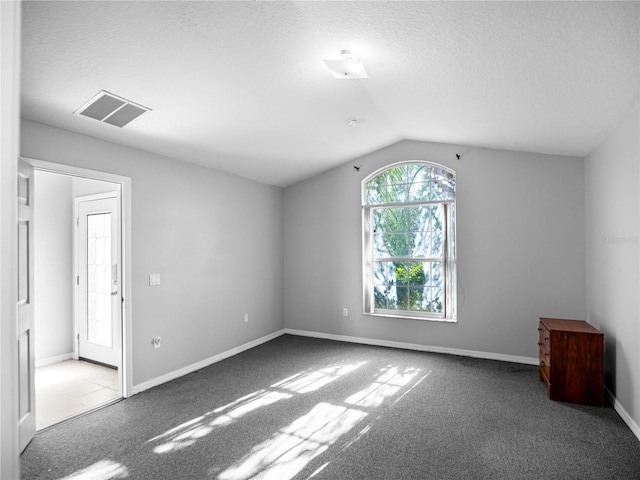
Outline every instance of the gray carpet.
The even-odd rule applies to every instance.
[[[215,479],[224,480],[269,479],[279,480],[468,479],[640,479],[640,443],[610,405],[602,409],[549,401],[534,366],[368,346],[285,335],[263,345],[90,414],[66,422],[38,434],[21,457],[22,479]]]

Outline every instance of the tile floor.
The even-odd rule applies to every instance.
[[[68,360],[62,362],[37,368],[35,375],[36,399],[36,429],[40,430],[66,419],[88,411],[99,406],[120,398],[118,382],[118,370],[79,360]]]

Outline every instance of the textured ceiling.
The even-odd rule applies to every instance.
[[[556,154],[586,156],[639,102],[640,2],[215,2],[158,1],[154,2],[49,2],[27,1],[23,3],[22,115],[26,118],[217,169],[273,185],[285,186],[397,141],[408,139]],[[122,129],[72,113],[103,89],[153,109]],[[333,78],[322,59],[339,59],[341,50],[350,49],[362,59],[371,78],[362,80],[340,80]],[[352,116],[361,120],[355,129],[345,124]]]

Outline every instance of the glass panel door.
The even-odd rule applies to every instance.
[[[116,367],[120,364],[121,298],[119,260],[120,256],[118,211],[118,203],[115,197],[82,200],[78,202],[78,235],[77,239],[78,251],[77,263],[78,267],[78,277],[77,281],[79,302],[77,314],[78,322],[78,357]]]
[[[87,341],[110,348],[113,344],[112,334],[112,304],[111,300],[112,288],[111,227],[111,212],[91,214],[87,217],[87,303],[88,307],[87,318]]]

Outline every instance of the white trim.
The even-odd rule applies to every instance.
[[[635,436],[640,440],[640,426],[636,423],[632,417],[624,408],[609,389],[609,388],[605,386],[605,394],[608,399],[613,406],[615,410],[630,429]]]
[[[26,161],[36,169],[42,171],[67,175],[90,179],[99,180],[114,183],[118,183],[122,184],[127,180],[130,184],[131,178],[109,173],[77,167],[65,164],[56,163],[27,157],[19,156],[22,160]]]
[[[454,355],[516,363],[534,365],[538,365],[538,360],[537,358],[476,351],[423,345],[358,337],[329,334],[324,333],[299,330],[285,328],[283,333],[287,334],[333,340],[354,343],[395,348],[436,353],[440,353]]]
[[[20,83],[21,5],[19,1],[0,1],[0,200],[0,478],[20,478],[18,423],[19,414],[18,383],[17,316],[17,290],[16,281],[18,269],[17,262],[17,158],[20,148]]]
[[[240,353],[272,340],[284,334],[286,330],[281,330],[268,335],[249,342],[216,355],[195,363],[139,384],[132,387],[132,394],[136,394],[180,377],[206,367]]]
[[[35,361],[35,367],[37,368],[69,360],[73,358],[73,353],[69,352],[69,353],[41,359]]]
[[[132,334],[132,286],[131,233],[132,229],[131,216],[131,195],[132,181],[129,177],[57,163],[21,156],[20,158],[33,166],[35,170],[120,184],[121,203],[122,271],[123,300],[122,305],[122,360],[121,367],[118,371],[121,388],[121,395],[126,398],[132,394],[133,348],[131,344]]]
[[[113,191],[101,193],[85,195],[82,195],[74,197],[74,200],[76,204],[90,201],[106,199],[114,198],[118,199],[119,191],[118,193],[119,188]]]

